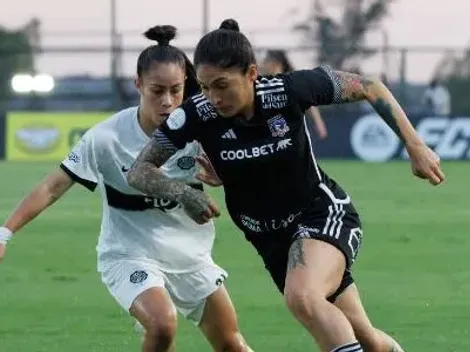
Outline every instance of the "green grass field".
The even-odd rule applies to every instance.
[[[377,326],[387,330],[398,338],[408,352],[433,352],[470,351],[470,258],[469,165],[465,163],[443,163],[448,179],[446,184],[437,189],[411,177],[407,163],[371,164],[348,162],[326,162],[324,168],[349,191],[362,215],[364,226],[364,243],[354,272],[370,316]],[[133,330],[132,322],[107,292],[96,272],[95,247],[99,230],[101,203],[97,195],[75,186],[65,197],[19,234],[10,244],[5,261],[0,264],[0,352],[29,352],[138,351],[140,338]],[[237,308],[243,333],[256,352],[288,351],[293,352],[317,351],[307,333],[290,316],[254,251],[224,214],[218,222],[218,236],[214,254],[217,261],[231,273],[227,284]],[[2,163],[0,167],[0,215],[4,219],[12,208],[54,165],[50,164]],[[177,346],[178,351],[209,351],[208,346],[197,329],[180,318]],[[214,195],[222,205],[221,193],[214,191]]]

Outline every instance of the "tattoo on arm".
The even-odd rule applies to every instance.
[[[396,118],[393,111],[391,104],[381,97],[379,97],[374,100],[376,101],[369,102],[374,109],[381,117],[385,123],[389,126],[402,141],[404,141],[404,138],[396,121]]]
[[[335,96],[335,103],[345,103],[358,101],[366,99],[370,88],[374,83],[373,81],[359,75],[352,73],[340,71],[334,71],[331,73],[334,84],[336,93]]]
[[[139,190],[143,193],[147,195],[177,202],[183,205],[185,211],[192,219],[201,224],[207,221],[204,216],[211,205],[210,198],[203,192],[192,188],[183,182],[166,177],[159,169],[176,151],[176,148],[165,138],[156,134],[142,151],[128,172],[127,179],[129,185]]]
[[[296,268],[296,267],[300,267],[305,266],[305,260],[303,246],[303,241],[302,239],[298,239],[291,245],[288,256],[288,266],[287,270],[289,271]]]
[[[153,164],[157,167],[161,167],[172,155],[176,153],[177,149],[173,145],[168,142],[164,144],[159,139],[153,138],[150,141],[141,152],[137,158],[135,162],[136,164],[140,162],[149,162]]]
[[[141,152],[129,171],[127,177],[128,184],[133,187],[150,196],[159,197],[173,201],[178,201],[184,192],[188,187],[185,183],[167,178],[159,169],[177,150],[169,144],[164,145],[154,138],[149,142]]]
[[[358,101],[367,99],[376,112],[379,114],[384,121],[395,133],[402,141],[404,139],[397,123],[396,116],[392,105],[394,102],[391,94],[385,94],[380,96],[374,92],[378,92],[376,81],[371,80],[357,74],[339,71],[329,71],[329,73],[333,82],[335,92],[334,97],[334,103],[345,103]],[[384,92],[386,92],[387,88],[383,86]],[[388,95],[391,99],[387,99]]]

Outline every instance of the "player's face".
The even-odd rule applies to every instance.
[[[254,102],[254,90],[253,85],[257,77],[257,70],[256,65],[251,65],[247,72],[243,73],[237,68],[224,69],[209,65],[204,64],[197,67],[197,76],[203,92],[206,97],[216,109],[221,116],[226,117],[232,117],[238,114],[248,114],[252,109]]]
[[[141,96],[141,108],[146,111],[146,115],[152,119],[153,124],[158,125],[172,112],[182,103],[183,99],[185,79],[185,72],[181,66],[176,63],[154,63],[149,70],[143,73],[142,77],[136,79],[136,86],[140,92]]]

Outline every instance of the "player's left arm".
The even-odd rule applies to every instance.
[[[287,76],[286,79],[292,93],[303,109],[306,109],[311,106],[323,105],[338,104],[367,100],[381,117],[405,144],[414,145],[423,145],[424,143],[414,129],[403,110],[385,85],[380,80],[363,76],[348,72],[332,70],[329,66],[321,66],[311,70],[304,70],[294,71]]]
[[[384,121],[406,145],[424,145],[423,141],[415,130],[401,107],[387,87],[378,79],[365,77],[357,74],[341,71],[332,71],[329,72],[335,88],[335,95],[333,99],[333,103],[346,103],[364,100],[367,100],[378,114]]]
[[[364,77],[353,73],[333,70],[327,66],[323,66],[310,70],[295,71],[285,77],[291,93],[301,108],[305,109],[312,105],[325,105],[346,103],[367,100],[384,121],[404,143],[411,159],[413,172],[418,177],[427,179],[434,185],[440,184],[444,179],[444,175],[440,167],[439,157],[432,150],[427,147],[414,128],[403,110],[386,86],[378,79]]]
[[[332,103],[345,103],[363,100],[367,100],[377,113],[404,143],[411,159],[413,172],[417,177],[428,179],[432,184],[436,185],[441,183],[445,177],[440,167],[439,157],[430,149],[426,145],[412,125],[405,113],[390,91],[380,80],[366,77],[352,73],[340,71],[330,71],[329,73],[333,82],[335,93]]]

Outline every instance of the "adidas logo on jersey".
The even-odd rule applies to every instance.
[[[233,130],[234,129],[230,129],[220,137],[223,139],[237,139],[237,138]]]

